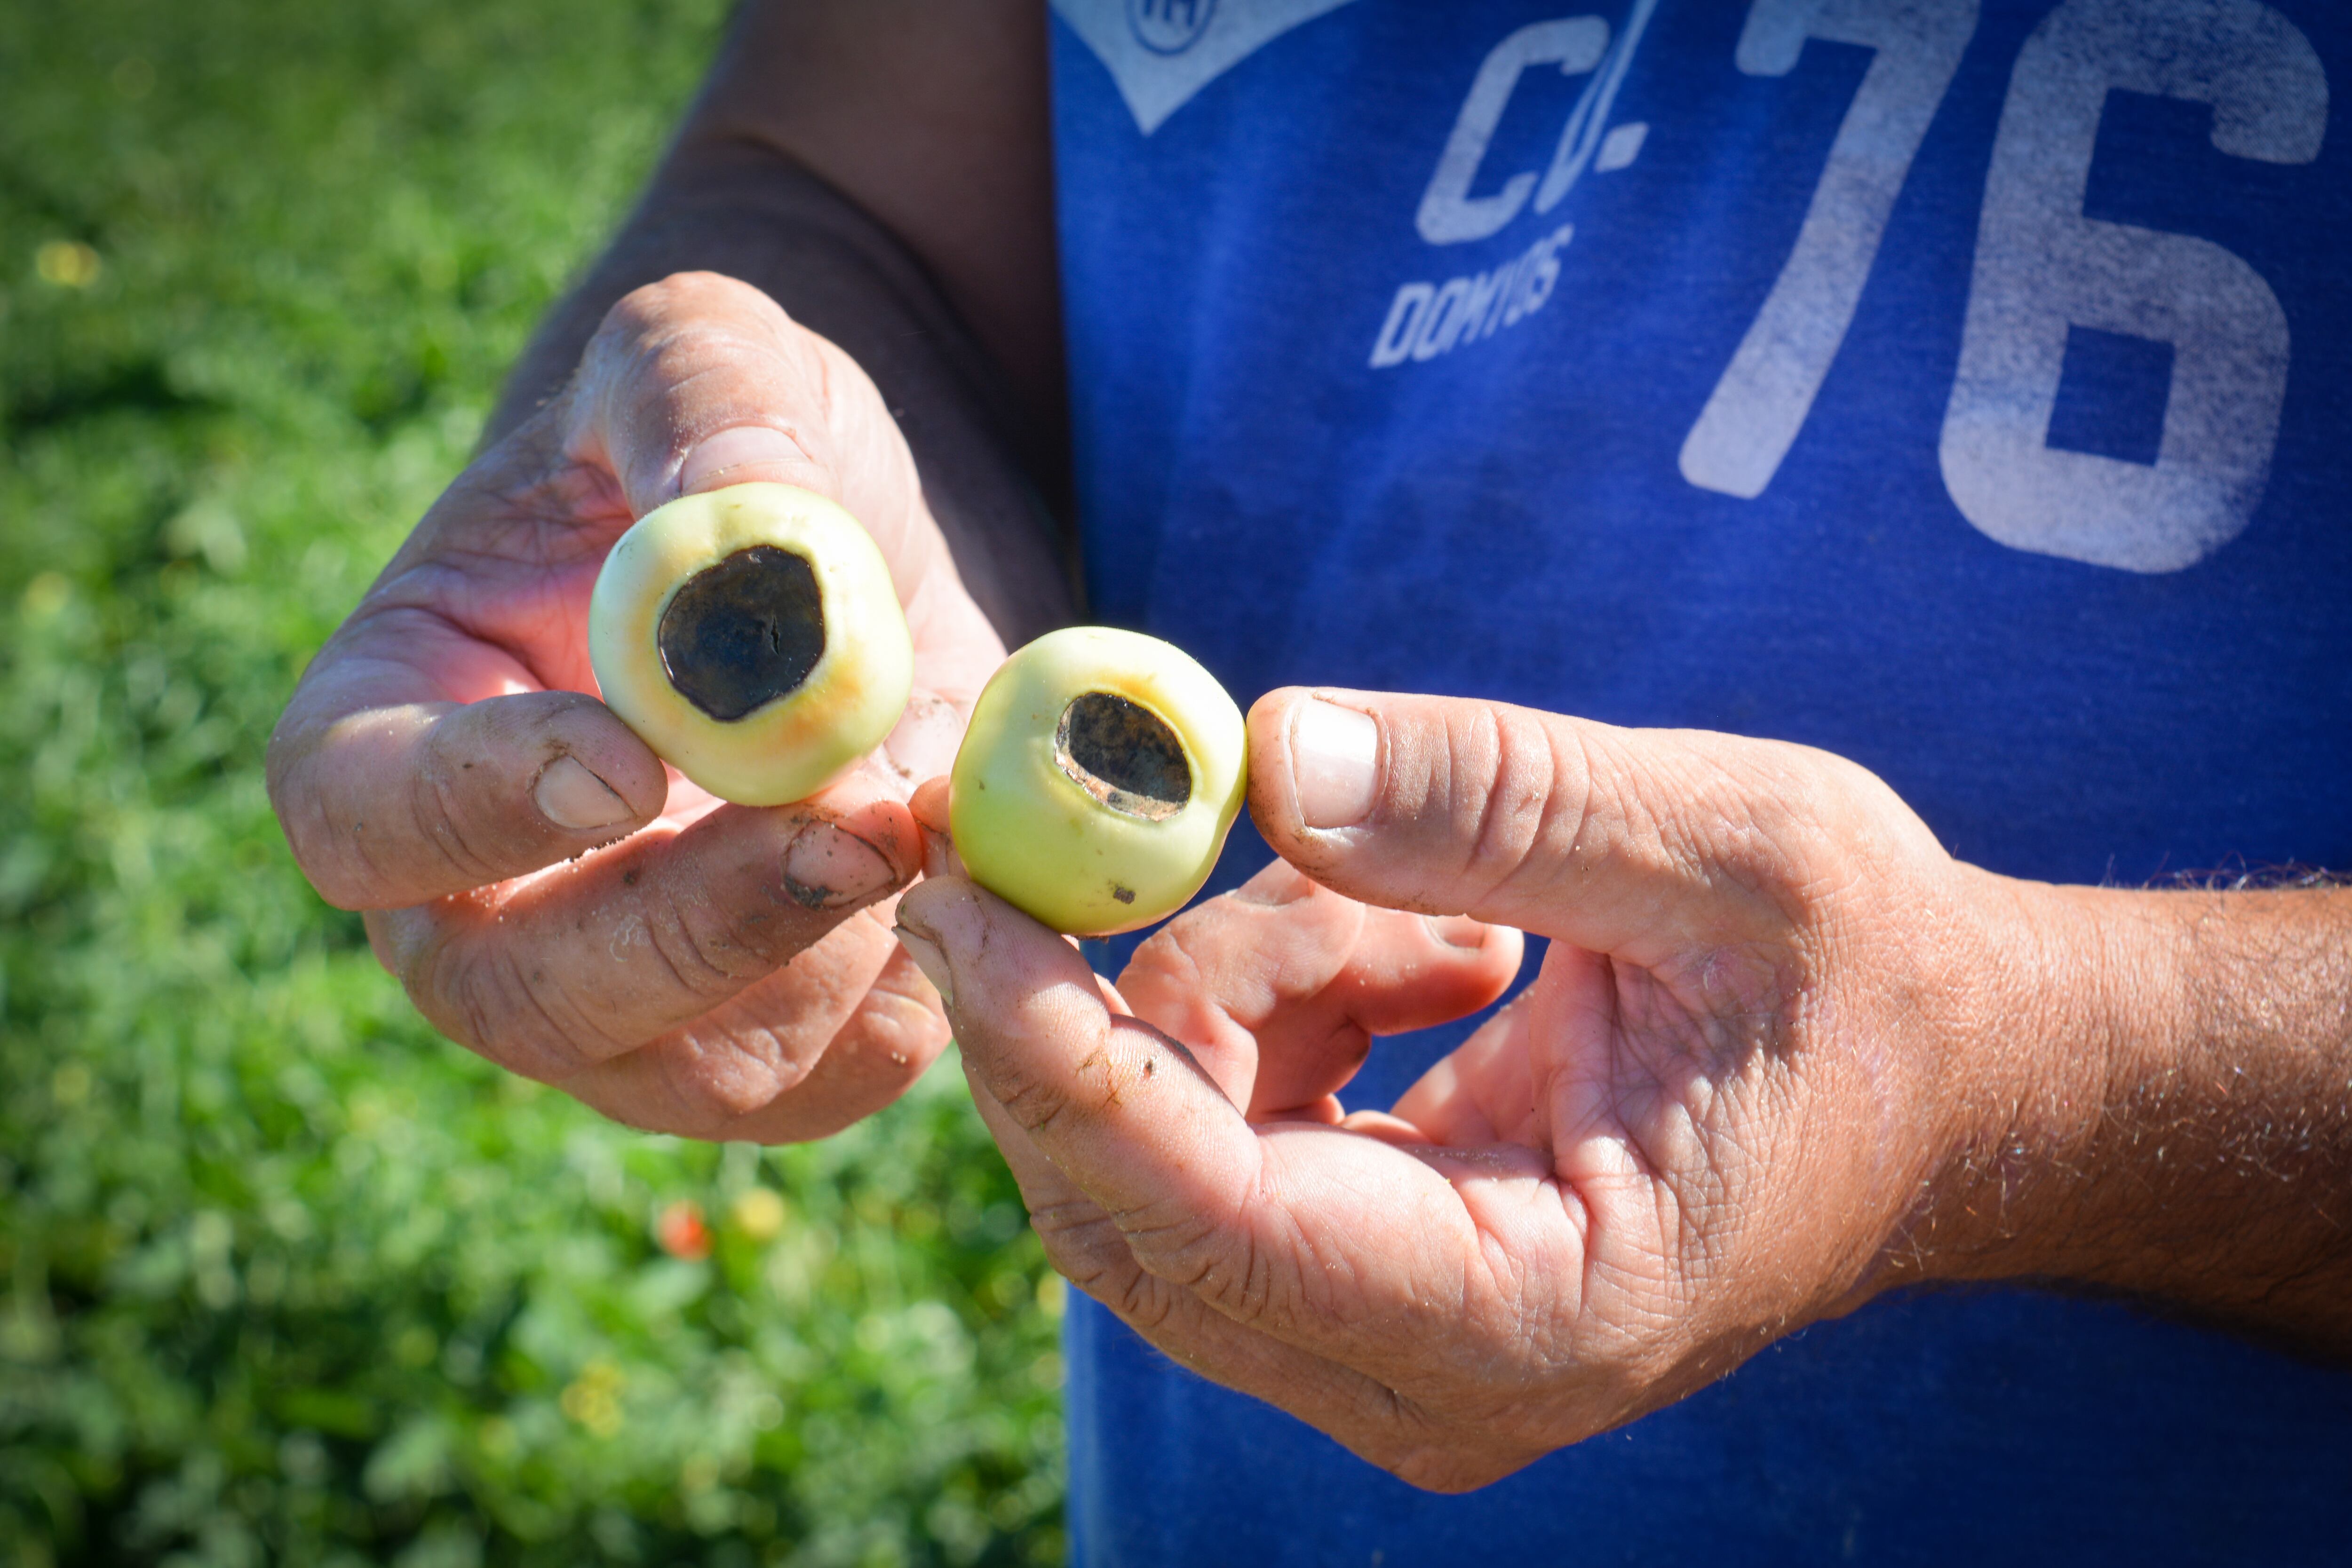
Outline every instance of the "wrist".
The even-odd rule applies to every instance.
[[[2112,1213],[2117,1109],[2178,1051],[2186,1031],[2179,913],[2165,895],[2052,885],[1962,868],[1971,883],[1961,961],[1968,974],[1948,1036],[1935,1044],[1927,1175],[1891,1247],[1887,1283],[2042,1277],[2095,1282],[2129,1270],[2127,1254],[2139,1243]]]
[[[2163,1301],[2195,1316],[2341,1354],[2345,1292],[2352,1287],[2352,1229],[2337,1213],[2352,1166],[2352,895],[2342,890],[2240,893],[2068,888],[1989,879],[1999,966],[1969,1030],[1949,1053],[1955,1114],[1930,1179],[1898,1239],[1913,1247],[1915,1279],[2040,1279]]]

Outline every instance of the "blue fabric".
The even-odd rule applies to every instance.
[[[1841,1561],[1928,1564],[2245,1563],[2341,1562],[2352,1404],[2342,1378],[2315,1375],[2256,1350],[2116,1306],[2001,1291],[1882,1301],[1845,1322],[1818,1325],[1768,1349],[1730,1377],[1684,1402],[1465,1497],[1436,1497],[1405,1487],[1280,1413],[1177,1370],[1091,1302],[1069,1318],[1072,1560],[1087,1563],[1413,1564],[1465,1563],[1818,1564]]]
[[[1590,0],[1624,66],[1605,105],[1586,24],[1531,34],[1468,183],[1446,195],[1442,158],[1498,47],[1555,10],[1506,0],[1055,0],[1055,119],[1080,503],[1094,613],[1185,645],[1244,702],[1275,685],[1316,684],[1491,696],[1625,724],[1701,727],[1803,741],[1853,758],[1885,778],[1960,856],[2006,873],[2090,883],[2291,863],[2352,868],[2352,452],[2345,404],[2352,383],[2352,149],[2326,114],[2325,83],[2352,83],[2352,16],[2316,0],[1786,5],[1781,56],[1744,4]],[[1084,1563],[1444,1561],[1466,1550],[1533,1551],[1545,1562],[1871,1561],[2328,1559],[2352,1520],[2352,1380],[2113,1303],[1991,1291],[1895,1299],[1803,1333],[1696,1398],[1465,1499],[1413,1494],[1280,1415],[1175,1370],[1090,1305],[1069,1319],[1074,1537]],[[1791,440],[1754,495],[1726,480],[1757,442],[1685,448],[1796,252],[1824,180],[1870,166],[1832,152],[1859,95],[1927,106],[1915,157],[1862,140],[1898,181],[1858,298]],[[1390,1101],[1459,1030],[1381,1045],[1349,1102]],[[1918,64],[1938,16],[1953,47],[1948,89],[1873,86],[1874,61]],[[1535,188],[1580,104],[1593,151],[1563,198],[1542,212]],[[1471,329],[1412,337],[1412,309],[1499,277]],[[2022,459],[1968,448],[1968,409],[2032,437]],[[2095,128],[2068,180],[2062,123],[2084,101]],[[2105,532],[2084,521],[2107,493],[2139,497]],[[1219,880],[1234,882],[1265,852],[1242,833]],[[2168,65],[2116,62],[2168,26]],[[2042,200],[2060,226],[2017,238]],[[2143,270],[2097,260],[2112,242]]]

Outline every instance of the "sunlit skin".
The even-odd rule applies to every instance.
[[[906,445],[863,372],[752,288],[692,275],[638,291],[614,308],[569,391],[481,456],[444,495],[309,670],[271,743],[271,793],[305,872],[332,903],[365,911],[375,951],[437,1028],[490,1057],[634,1124],[709,1137],[775,1140],[819,1135],[892,1100],[946,1043],[936,1001],[888,936],[888,901],[918,869],[919,846],[904,802],[914,781],[947,768],[971,702],[1003,649],[962,589],[924,503]],[[584,639],[588,600],[604,552],[635,518],[677,495],[760,478],[800,485],[838,501],[866,525],[887,562],[913,636],[917,688],[905,717],[877,757],[801,806],[726,807],[670,771],[595,698]],[[797,852],[824,891],[811,908],[778,875]]]
[[[2345,955],[2294,937],[2310,898],[2066,888],[2002,878],[1955,861],[1891,791],[1858,767],[1803,747],[1696,733],[1622,730],[1496,704],[1330,693],[1330,705],[1377,721],[1377,771],[1353,785],[1297,747],[1311,693],[1267,696],[1251,715],[1252,815],[1284,864],[1156,934],[1111,988],[1060,937],[955,873],[937,785],[915,797],[934,861],[898,908],[902,937],[946,997],[968,1074],[1057,1268],[1179,1362],[1286,1408],[1417,1486],[1473,1488],[1694,1391],[1781,1335],[1906,1282],[2044,1274],[2188,1296],[2211,1315],[2342,1355],[2345,1235],[2324,1207],[2281,1205],[2260,1229],[2230,1223],[2247,1192],[2336,1180],[2347,1107],[2300,1081],[2304,1054],[2268,1044],[2284,1020],[2242,999],[2281,983],[2307,996],[2297,1028],[2325,1029],[2344,991]],[[1520,950],[1514,927],[1552,938],[1539,978],[1387,1112],[1340,1110],[1368,1036],[1461,1015],[1500,992]]]
[[[747,5],[646,193],[607,250],[544,322],[509,381],[482,455],[422,522],[377,591],[319,656],[283,721],[271,758],[272,796],[301,867],[331,902],[367,909],[377,949],[435,1024],[492,1059],[554,1081],[624,1123],[702,1136],[779,1141],[820,1136],[893,1100],[946,1043],[935,1000],[886,937],[887,900],[913,869],[897,805],[910,781],[946,769],[968,706],[1004,652],[990,617],[1017,643],[1070,617],[1068,570],[1007,446],[1051,463],[1061,424],[1043,9],[826,4]],[[589,691],[584,608],[601,554],[628,521],[677,493],[761,477],[807,485],[860,517],[889,559],[915,641],[915,695],[879,766],[840,781],[810,809],[845,811],[867,837],[814,854],[838,903],[803,908],[783,863],[811,812],[723,810],[664,771],[590,699],[530,695]],[[457,721],[452,704],[513,694],[530,700]],[[565,861],[642,828],[642,840],[568,871]],[[777,432],[772,450],[747,444],[740,430]]]
[[[271,792],[302,868],[335,903],[366,910],[376,949],[444,1030],[631,1124],[724,1139],[815,1137],[888,1102],[944,1045],[947,1028],[919,962],[950,993],[966,1066],[1059,1266],[1175,1357],[1285,1406],[1419,1485],[1464,1488],[1688,1392],[1778,1335],[1907,1279],[2034,1277],[2088,1283],[2340,1358],[2352,1352],[2352,893],[2048,888],[1958,865],[1876,779],[1822,753],[1727,737],[1623,731],[1494,705],[1343,694],[1381,734],[1381,772],[1359,820],[1307,816],[1295,692],[1262,702],[1252,727],[1253,813],[1292,872],[1182,917],[1108,994],[1063,941],[953,874],[942,784],[964,710],[1003,653],[974,598],[1022,641],[1073,616],[1063,559],[1024,495],[1016,451],[1050,493],[1063,420],[1043,5],[915,6],[899,0],[751,0],[635,214],[517,370],[493,445],[443,498],[306,677],[271,747]],[[757,477],[806,484],[862,518],[888,559],[916,643],[916,703],[877,761],[800,808],[721,809],[676,780],[593,698],[583,647],[588,584],[619,529],[673,494]],[[1472,916],[1553,936],[1544,979],[1396,1109],[1331,1124],[1368,1033],[1489,995],[1515,939],[1455,941],[1370,905]],[[887,408],[853,358],[788,320],[770,295],[815,320],[892,389]],[[925,859],[939,872],[899,904],[912,958],[889,944],[891,904]],[[929,507],[892,412],[922,453]]]

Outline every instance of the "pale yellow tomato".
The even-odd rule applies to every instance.
[[[709,792],[737,804],[772,805],[805,799],[887,737],[903,712],[911,688],[913,650],[887,565],[868,534],[846,511],[814,492],[761,482],[683,497],[649,513],[621,537],[600,572],[591,601],[590,657],[605,703],[661,757]]]
[[[1161,640],[1115,629],[1076,626],[1050,633],[1018,651],[997,671],[980,696],[953,769],[950,826],[957,850],[972,879],[1049,926],[1072,935],[1107,935],[1147,925],[1177,911],[1200,889],[1213,867],[1245,795],[1246,734],[1243,715],[1215,679],[1192,657]]]

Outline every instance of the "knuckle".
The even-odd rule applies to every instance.
[[[635,399],[651,402],[673,401],[698,382],[721,386],[768,371],[790,353],[791,339],[782,333],[783,322],[747,319],[741,309],[715,305],[698,311],[683,311],[641,333],[629,346],[624,364]],[[792,423],[778,425],[784,434],[805,444],[805,434]]]
[[[269,742],[265,771],[266,787],[271,805],[299,869],[324,901],[339,909],[356,910],[370,906],[375,869],[366,860],[362,821],[347,835],[339,824],[340,816],[319,785],[312,761],[316,747],[289,733],[290,720],[281,725]]]
[[[425,747],[419,765],[407,780],[406,802],[412,831],[411,843],[438,870],[468,884],[479,885],[499,879],[503,873],[499,859],[480,844],[481,825],[474,821],[452,769],[445,766],[437,737]]]
[[[341,908],[365,908],[383,902],[387,891],[404,885],[397,878],[405,858],[396,853],[387,836],[380,833],[371,837],[365,818],[352,814],[347,826],[331,818],[320,822],[321,835],[326,841],[319,860],[322,868],[331,868],[331,882],[333,891],[321,887],[322,895]]]
[[[862,1005],[853,1025],[865,1036],[866,1058],[888,1065],[887,1076],[898,1088],[909,1085],[923,1073],[950,1040],[950,1031],[936,998],[908,997],[876,988]]]
[[[1068,1095],[1052,1083],[1034,1074],[1008,1069],[1000,1060],[987,1080],[987,1089],[1015,1124],[1034,1138],[1049,1136],[1055,1126],[1072,1106]]]
[[[436,1026],[458,1042],[507,1065],[518,1065],[530,1054],[521,1029],[511,1022],[515,1001],[524,993],[510,965],[469,955],[462,945],[436,945],[428,951],[424,964],[408,977],[411,996]]]
[[[451,940],[436,933],[414,945],[402,957],[402,983],[419,1011],[445,1035],[499,1065],[542,1082],[558,1082],[582,1070],[594,1055],[582,1042],[598,1038],[593,1025],[564,1004],[539,969],[504,944]]]
[[[655,1050],[654,1060],[662,1082],[673,1100],[676,1115],[666,1119],[676,1132],[688,1136],[708,1136],[764,1109],[806,1077],[810,1063],[791,1063],[770,1038],[765,1050],[751,1040],[729,1040],[713,1047],[682,1040],[667,1040]]]
[[[651,396],[667,396],[678,387],[700,378],[740,371],[756,359],[761,347],[748,339],[735,320],[720,319],[682,320],[647,337],[638,346],[633,369],[637,370]]]
[[[805,1071],[814,1071],[820,1059],[847,1070],[858,1085],[855,1099],[860,1106],[876,1109],[895,1100],[920,1079],[949,1044],[951,1034],[936,994],[915,974],[916,988],[908,988],[899,966],[887,963]],[[786,1058],[793,1054],[779,1033],[776,1055]],[[842,1125],[865,1113],[861,1110],[843,1120]]]
[[[316,758],[351,727],[348,721],[310,741],[273,740],[268,781],[272,804],[298,864],[323,898],[341,908],[363,909],[412,901],[421,890],[481,886],[507,874],[498,858],[480,846],[481,831],[437,745],[428,745],[404,778],[381,785],[382,794],[333,775],[353,770],[350,760],[322,778]]]
[[[768,295],[747,282],[712,273],[686,272],[642,286],[614,303],[583,352],[569,419],[574,443],[600,428],[670,433],[688,406],[726,407],[728,392],[745,371],[804,361],[806,336]],[[780,427],[796,439],[806,439],[797,429]]]
[[[1115,1220],[1094,1204],[1079,1199],[1034,1208],[1031,1219],[1050,1264],[1075,1287],[1108,1308],[1131,1328],[1148,1336],[1160,1331],[1179,1309],[1178,1293],[1139,1262]]]
[[[1123,988],[1129,976],[1157,983],[1196,984],[1201,980],[1201,964],[1195,951],[1202,940],[1197,909],[1186,913],[1156,932],[1137,947],[1119,980]]]
[[[1087,1292],[1108,1304],[1121,1320],[1140,1333],[1152,1337],[1165,1329],[1179,1312],[1180,1297],[1167,1283],[1131,1263],[1125,1270],[1117,1291],[1105,1291],[1098,1287]]]
[[[1105,1218],[1098,1227],[1108,1239],[1099,1249],[1065,1258],[1047,1252],[1056,1270],[1085,1294],[1105,1305],[1126,1324],[1148,1337],[1160,1333],[1179,1312],[1179,1295],[1169,1283],[1147,1270],[1118,1244],[1117,1229]]]
[[[1154,1277],[1189,1291],[1226,1315],[1247,1323],[1270,1317],[1277,1296],[1272,1260],[1247,1226],[1230,1226],[1188,1204],[1166,1202],[1124,1212],[1118,1217],[1118,1225],[1137,1261]]]
[[[1824,753],[1780,743],[1723,739],[1690,760],[1685,809],[1662,813],[1658,837],[1679,873],[1691,882],[1741,894],[1763,915],[1794,927],[1807,925],[1822,901],[1862,874],[1881,846],[1871,821],[1851,809],[1879,781],[1866,770]]]
[[[370,904],[368,882],[362,869],[352,864],[331,823],[312,805],[299,809],[286,801],[276,806],[279,822],[297,866],[323,901],[341,910],[359,910]]]
[[[1451,752],[1462,789],[1454,802],[1454,820],[1469,825],[1463,838],[1462,874],[1468,886],[1487,891],[1503,885],[1544,857],[1543,851],[1573,838],[1582,816],[1582,800],[1571,783],[1583,769],[1570,768],[1561,754],[1560,738],[1534,715],[1481,705],[1454,736]]]
[[[1849,867],[1860,860],[1921,858],[1935,860],[1948,858],[1941,844],[1894,788],[1870,768],[1847,758],[1809,748],[1785,747],[1784,768],[1803,781],[1782,793],[1802,804],[1793,811],[1781,813],[1809,870],[1817,864],[1833,871]]]
[[[1203,940],[1198,925],[1187,928],[1184,916],[1149,937],[1136,951],[1118,980],[1120,992],[1143,1019],[1182,1038],[1192,1037],[1186,1025],[1219,996],[1197,950]]]
[[[379,908],[396,900],[401,891],[415,886],[409,857],[398,851],[388,834],[373,831],[363,814],[339,812],[323,800],[299,831],[289,826],[289,832],[299,862],[323,899],[335,907],[350,910]]]
[[[702,270],[678,271],[629,291],[609,308],[599,334],[625,340],[656,332],[670,323],[723,313],[758,312],[782,317],[782,311],[765,292],[744,281],[722,274]]]
[[[1072,1283],[1098,1299],[1128,1290],[1131,1277],[1141,1271],[1118,1227],[1098,1207],[1080,1198],[1034,1206],[1031,1222],[1051,1265]]]
[[[666,886],[649,902],[645,923],[647,948],[677,989],[694,999],[714,1003],[733,996],[749,984],[772,971],[787,956],[755,936],[756,929],[734,913],[715,910],[697,897]]]

